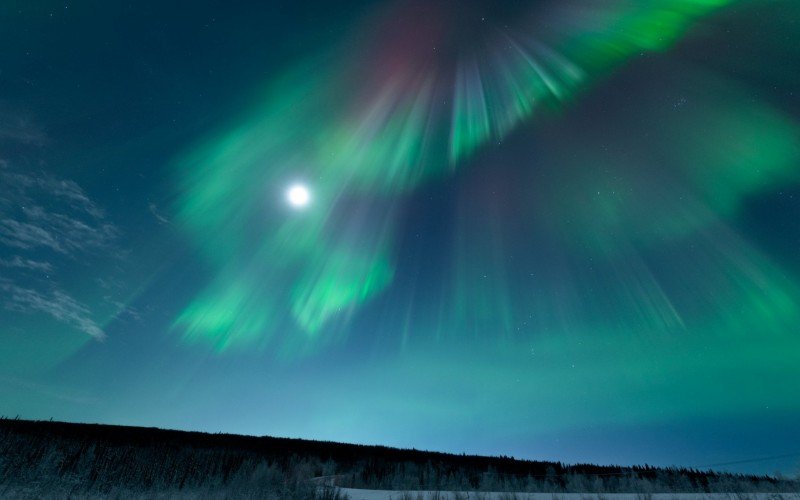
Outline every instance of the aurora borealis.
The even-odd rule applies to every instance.
[[[1,42],[10,49],[0,60],[0,414],[273,435],[582,462],[726,467],[744,471],[793,473],[800,461],[800,355],[800,44],[800,5],[790,0],[357,1],[299,6],[277,2],[234,6],[207,0],[185,11],[151,2],[131,6],[9,2],[0,8]]]

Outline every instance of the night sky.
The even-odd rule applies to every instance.
[[[800,471],[800,3],[795,0],[466,0],[163,2],[5,0],[0,12],[0,415],[306,438],[573,462],[699,466],[760,473]]]

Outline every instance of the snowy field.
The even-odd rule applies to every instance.
[[[346,494],[350,500],[800,500],[800,493],[727,493],[705,494],[672,493],[652,494],[624,494],[562,493],[558,494],[544,493],[475,492],[404,491],[355,489],[351,488],[339,488],[340,492]]]

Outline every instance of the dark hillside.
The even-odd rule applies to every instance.
[[[137,427],[0,419],[0,496],[12,492],[35,496],[39,494],[84,494],[93,495],[151,493],[204,495],[223,492],[227,495],[281,498],[313,498],[321,493],[316,486],[323,484],[380,489],[416,489],[575,492],[715,492],[721,491],[760,492],[798,491],[799,483],[775,478],[724,474],[685,469],[605,466],[518,460],[508,457],[483,457],[295,439],[200,433]]]

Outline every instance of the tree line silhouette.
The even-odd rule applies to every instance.
[[[178,431],[153,428],[22,420],[2,418],[0,422],[0,495],[126,495],[141,493],[210,495],[221,492],[232,495],[282,499],[339,498],[337,490],[328,486],[400,490],[616,493],[757,492],[771,493],[800,491],[800,481],[783,478],[724,473],[683,468],[628,467],[521,460],[506,456],[488,457],[296,439]]]

